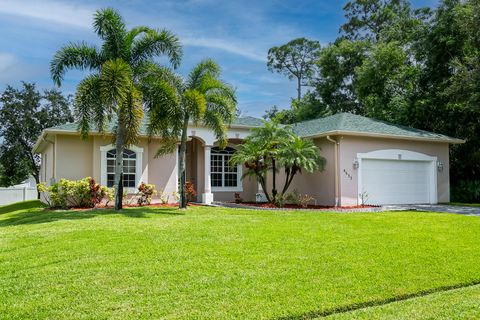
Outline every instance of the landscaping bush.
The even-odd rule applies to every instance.
[[[167,193],[166,193],[164,189],[162,189],[158,192],[160,203],[163,204],[167,204],[169,200],[170,195]]]
[[[453,202],[476,203],[480,203],[480,181],[478,180],[468,181],[470,180],[462,180],[457,183],[451,187],[451,201]]]
[[[177,203],[179,199],[179,195],[177,191],[174,191],[169,194],[170,193],[165,192],[164,188],[163,190],[162,188],[158,193],[158,197],[160,201],[161,204],[168,204],[171,196],[175,203]]]
[[[243,198],[239,195],[241,194],[236,192],[234,194],[234,199],[235,203],[237,203],[238,204],[243,202]]]
[[[139,194],[140,195],[137,201],[138,205],[143,206],[141,205],[150,204],[151,202],[152,196],[157,193],[156,188],[154,184],[147,184],[143,182],[142,182],[138,188]]]
[[[187,196],[187,203],[193,201],[197,194],[196,189],[195,191],[194,185],[192,182],[188,181],[185,184],[185,192]]]
[[[286,203],[300,206],[307,209],[308,205],[315,199],[313,197],[307,194],[300,194],[296,189],[291,192],[286,194],[283,198],[283,202]]]
[[[289,204],[300,205],[300,195],[297,189],[295,189],[291,192],[286,194],[285,197],[285,202]]]
[[[38,185],[39,192],[44,193],[44,198],[50,208],[63,208],[76,207],[89,208],[94,207],[102,201],[105,197],[109,197],[109,193],[111,192],[107,187],[98,185],[92,177],[87,177],[83,179],[75,181],[64,179],[60,179],[60,181],[48,187],[46,187],[43,183]]]
[[[172,194],[172,198],[173,198],[175,203],[179,203],[178,202],[180,198],[180,196],[178,192],[177,191],[173,191]]]

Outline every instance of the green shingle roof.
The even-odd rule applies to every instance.
[[[243,116],[245,117],[240,117],[236,118],[232,124],[234,125],[238,125],[254,127],[259,127],[263,125],[263,120],[261,119],[249,116]]]
[[[326,117],[293,124],[292,126],[296,134],[302,137],[309,137],[320,136],[330,134],[350,134],[354,135],[360,133],[378,135],[384,135],[427,140],[440,140],[454,142],[463,142],[462,140],[449,137],[444,135],[426,131],[403,126],[348,113],[341,113]],[[248,116],[237,118],[231,125],[236,126],[257,127],[262,126],[263,120],[253,117]],[[77,131],[77,123],[68,123],[51,128],[52,130],[71,131]],[[141,134],[146,135],[146,127],[147,119],[144,119],[141,129]],[[109,129],[113,128],[113,123],[109,123]]]
[[[238,117],[232,122],[232,126],[238,126],[257,127],[262,126],[263,122],[261,119],[256,118],[248,116],[243,117]],[[76,131],[78,123],[66,123],[64,124],[49,128],[49,129],[63,131]],[[140,132],[140,134],[145,135],[147,134],[147,120],[149,119],[144,118],[143,121]],[[108,124],[106,132],[111,131],[114,125],[113,121]],[[97,128],[94,125],[93,128]]]
[[[458,140],[459,143],[461,140],[452,138],[445,135],[435,133],[403,126],[348,113],[340,113],[331,116],[307,121],[294,124],[293,127],[297,135],[304,137],[310,137],[317,136],[328,133],[334,133],[338,132],[345,133],[366,133],[417,138],[432,140]]]

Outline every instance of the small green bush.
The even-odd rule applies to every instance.
[[[92,177],[85,177],[87,178],[75,181],[64,179],[60,179],[60,181],[48,187],[43,184],[38,184],[38,191],[44,194],[44,198],[49,206],[52,208],[65,208],[76,207],[89,208],[94,207],[98,204],[105,198],[110,198],[111,191],[106,187],[98,185]]]
[[[285,202],[289,204],[300,205],[300,195],[297,189],[295,189],[291,192],[286,194],[285,197]]]

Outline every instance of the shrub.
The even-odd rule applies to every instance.
[[[60,181],[48,187],[43,184],[39,184],[39,192],[44,193],[44,197],[49,207],[59,208],[80,207],[94,207],[98,204],[107,196],[109,192],[107,188],[96,183],[94,179],[90,177],[85,177],[87,178],[75,181],[64,179],[60,179]]]
[[[367,205],[367,200],[368,202],[369,195],[368,193],[364,191],[365,192],[359,193],[359,196],[361,200],[361,205]]]
[[[170,196],[170,195],[167,194],[164,190],[165,189],[161,189],[158,193],[159,195],[159,199],[162,204],[167,204],[169,200]]]
[[[185,187],[185,192],[187,196],[187,203],[193,201],[194,198],[196,197],[197,193],[192,182],[188,181],[185,184],[184,189]]]
[[[300,205],[304,208],[307,208],[309,203],[314,199],[313,197],[307,194],[304,194],[299,196],[299,201]]]
[[[286,194],[285,197],[285,202],[290,204],[299,205],[300,205],[300,195],[298,191],[298,190],[295,189],[291,192]]]
[[[285,195],[281,194],[277,194],[279,195],[276,195],[273,202],[276,207],[284,207],[285,203]]]
[[[175,202],[178,203],[179,199],[180,199],[180,195],[179,194],[177,191],[173,191],[172,194],[172,196]]]
[[[143,182],[139,185],[138,190],[140,195],[137,201],[138,205],[143,206],[141,205],[150,204],[151,202],[152,196],[157,193],[156,192],[156,188],[154,184],[147,184]]]
[[[303,208],[307,208],[309,203],[314,199],[313,197],[307,194],[300,194],[296,189],[291,192],[287,194],[283,197],[285,203],[292,204],[303,207]]]
[[[106,194],[105,199],[106,197],[105,207],[107,207],[110,202],[114,201],[115,193],[115,188],[108,188],[103,186],[101,187],[106,189]]]
[[[241,194],[236,192],[234,194],[234,202],[238,204],[243,202],[243,198],[239,195]]]

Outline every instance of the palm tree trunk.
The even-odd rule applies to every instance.
[[[291,182],[292,182],[294,177],[298,171],[293,169],[292,169],[290,173],[288,178],[285,180],[285,184],[283,189],[282,194],[285,194],[288,189],[290,186]]]
[[[124,143],[125,129],[123,123],[119,123],[118,126],[116,140],[116,149],[115,172],[115,207],[114,205],[115,210],[121,210],[123,207],[122,199],[123,201],[123,161]]]
[[[290,177],[290,173],[291,171],[287,166],[285,169],[285,179],[284,186],[282,190],[282,194],[283,196],[288,188],[289,183],[288,182]]]
[[[276,165],[275,158],[272,157],[272,200],[275,201],[277,193],[276,186]]]
[[[257,178],[267,199],[267,200],[269,203],[272,202],[269,194],[267,189],[266,180],[264,176],[263,176],[259,173],[257,173]]]
[[[189,117],[188,113],[185,113],[181,139],[180,148],[179,162],[180,180],[179,187],[180,185],[180,201],[179,208],[184,210],[187,206],[187,199],[185,190],[186,174],[186,153],[187,133],[188,127]]]

